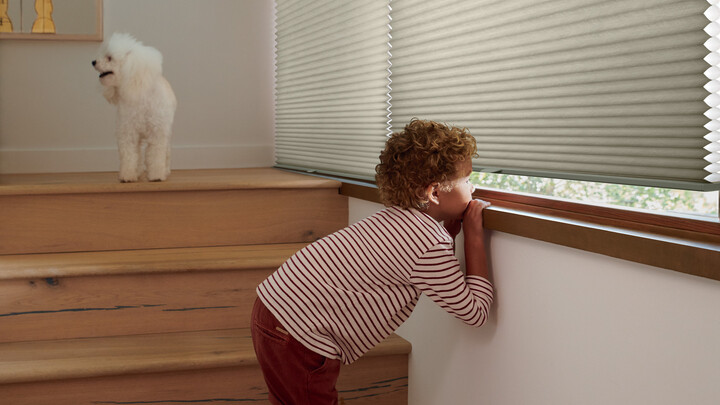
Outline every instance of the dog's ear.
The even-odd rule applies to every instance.
[[[154,48],[141,45],[130,49],[122,60],[121,71],[121,80],[125,81],[121,85],[123,93],[138,93],[150,83],[158,78],[162,73],[162,54]]]

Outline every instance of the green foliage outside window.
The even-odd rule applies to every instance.
[[[718,192],[699,192],[638,186],[598,183],[546,178],[474,172],[471,177],[471,181],[478,186],[496,189],[503,191],[537,194],[571,200],[583,203],[600,204],[609,204],[646,210],[713,216],[718,217]]]

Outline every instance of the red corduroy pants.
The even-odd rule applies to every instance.
[[[266,307],[261,300],[257,299],[253,308],[251,325],[253,345],[269,391],[269,399],[272,404],[281,405],[338,405],[338,395],[335,385],[339,374],[341,361],[327,358],[308,349],[289,334],[281,324]]]

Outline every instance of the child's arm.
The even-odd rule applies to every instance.
[[[464,246],[466,265],[466,274],[480,276],[486,279],[489,278],[487,263],[487,257],[485,248],[482,211],[491,204],[481,200],[475,199],[470,202],[463,218],[464,238]]]
[[[416,269],[412,271],[410,281],[426,295],[448,312],[470,325],[481,326],[488,319],[490,307],[493,301],[493,287],[489,281],[482,223],[482,210],[490,204],[480,200],[472,200],[468,206],[462,222],[465,235],[465,252],[467,276],[463,275],[459,264],[452,251],[453,246],[448,244],[436,246],[420,259]]]

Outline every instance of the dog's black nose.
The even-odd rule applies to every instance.
[[[91,62],[94,67],[96,64],[96,60],[94,60]]]

